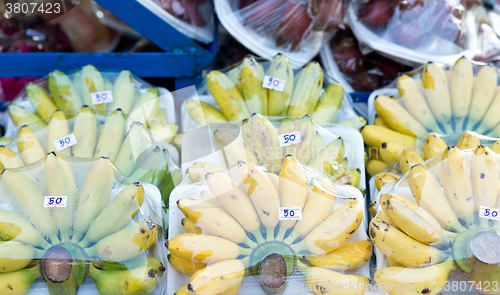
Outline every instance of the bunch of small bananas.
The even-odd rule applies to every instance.
[[[84,158],[107,157],[111,160],[120,172],[134,180],[151,183],[155,183],[159,170],[167,170],[167,166],[161,169],[151,169],[151,167],[157,167],[159,163],[151,163],[155,166],[147,166],[147,162],[156,162],[161,152],[165,158],[165,166],[168,164],[168,152],[158,148],[150,152],[148,146],[153,142],[171,142],[178,128],[174,123],[163,125],[153,125],[148,131],[141,122],[134,122],[127,133],[127,118],[121,109],[117,109],[108,116],[96,115],[90,107],[84,105],[72,119],[68,119],[68,113],[57,110],[50,116],[45,118],[48,125],[40,130],[36,130],[38,122],[22,126],[18,131],[16,144],[19,155],[7,146],[0,146],[0,163],[2,168],[18,168],[35,162],[43,158],[47,152],[57,151],[55,143],[73,133],[77,143],[71,146],[67,145],[64,149],[58,150],[60,154]],[[142,153],[144,158],[138,168],[138,158]]]
[[[73,118],[83,106],[90,107],[96,114],[101,115],[109,114],[118,108],[133,121],[138,121],[150,127],[150,125],[159,126],[167,124],[167,110],[160,108],[159,94],[157,88],[150,88],[143,94],[135,86],[134,78],[130,72],[125,70],[120,73],[113,84],[110,80],[103,78],[102,74],[92,65],[87,65],[73,75],[73,80],[62,72],[56,70],[50,73],[47,82],[49,91],[35,83],[29,83],[26,87],[26,96],[37,113],[34,113],[16,103],[10,104],[8,108],[9,115],[16,126],[20,126],[37,121],[40,129],[50,122],[48,117],[58,110],[64,111],[68,119]],[[113,101],[108,103],[94,104],[91,97],[92,93],[101,92],[107,90],[112,91]]]
[[[300,162],[306,164],[313,169],[331,177],[336,183],[350,185],[356,187],[360,186],[361,168],[348,169],[348,159],[344,156],[345,148],[344,141],[339,136],[325,146],[322,137],[318,131],[322,127],[314,122],[309,115],[299,118],[270,121],[267,117],[254,113],[250,118],[244,120],[241,130],[241,137],[229,130],[219,129],[214,131],[215,142],[221,151],[221,160],[231,167],[243,159],[265,166],[268,171],[278,173],[281,168],[282,158],[286,155],[292,155]],[[220,171],[224,169],[223,167],[203,162],[197,162],[186,171],[193,182],[199,182],[207,172]],[[283,147],[280,146],[279,134],[286,134],[299,130],[301,142],[296,144]],[[278,128],[274,126],[273,121],[280,126]]]
[[[302,273],[310,290],[317,294],[335,294],[331,288],[342,282],[360,287],[349,294],[363,294],[368,279],[360,276],[341,273],[347,270],[353,270],[365,264],[371,258],[372,246],[368,240],[346,242],[353,236],[363,220],[363,206],[361,201],[338,197],[333,183],[327,178],[306,180],[305,169],[293,156],[288,155],[283,159],[279,176],[252,163],[240,162],[231,169],[231,178],[227,172],[208,172],[205,177],[207,188],[199,195],[179,199],[176,204],[185,217],[181,223],[187,233],[174,236],[165,244],[169,251],[169,261],[172,267],[179,272],[190,276],[189,282],[174,294],[237,294],[242,286],[243,277],[251,275],[259,275],[262,289],[268,294],[282,294],[287,286],[287,278],[298,269]],[[280,220],[279,215],[282,207],[289,208],[301,208],[302,219]],[[340,200],[343,205],[335,206]],[[313,183],[313,189],[306,183]]]
[[[2,294],[24,294],[29,291],[35,279],[41,276],[46,281],[50,294],[77,294],[79,287],[88,275],[92,277],[100,294],[105,295],[130,294],[148,294],[156,287],[156,274],[161,275],[166,269],[156,258],[146,256],[146,251],[155,244],[160,227],[148,220],[135,222],[134,218],[141,208],[145,199],[144,188],[140,183],[136,182],[119,187],[115,187],[115,177],[119,177],[109,159],[102,157],[93,162],[83,162],[55,153],[50,153],[35,167],[20,170],[6,169],[2,172],[0,187],[2,198],[10,204],[12,209],[0,209],[0,289]],[[121,188],[116,196],[111,200],[112,189]],[[59,207],[46,206],[54,203],[62,205],[65,201],[65,206]]]
[[[221,111],[206,103],[191,100],[187,102],[186,107],[191,118],[199,124],[220,123],[231,121],[240,121],[248,118],[254,113],[265,115],[281,117],[299,117],[309,114],[318,122],[333,123],[338,121],[338,111],[342,103],[344,95],[342,86],[338,83],[334,83],[328,86],[322,94],[323,80],[323,72],[321,66],[316,62],[310,62],[294,79],[294,71],[289,61],[284,55],[278,54],[274,58],[267,73],[253,56],[245,57],[241,65],[229,71],[226,75],[219,71],[212,71],[206,76],[207,85]],[[275,79],[285,80],[283,91],[263,87],[264,79],[266,75]],[[358,129],[367,123],[362,117],[356,117],[345,121],[344,125]]]
[[[484,248],[493,231],[493,239],[500,240],[497,231],[500,227],[500,222],[479,217],[481,207],[499,208],[500,204],[498,193],[500,188],[499,171],[497,164],[497,155],[484,145],[480,145],[472,150],[464,151],[454,146],[447,147],[436,165],[426,163],[413,166],[403,180],[407,182],[416,204],[404,197],[394,193],[381,195],[379,204],[381,208],[369,225],[369,233],[376,248],[384,254],[389,266],[377,270],[374,277],[377,284],[384,285],[390,294],[400,294],[401,289],[395,290],[398,285],[404,286],[404,290],[414,290],[420,286],[419,294],[436,294],[445,286],[449,272],[456,269],[455,264],[467,274],[469,280],[474,282],[473,286],[482,294],[498,294],[498,289],[493,293],[482,292],[480,288],[488,279],[492,285],[500,280],[495,270],[496,277],[487,275],[484,266],[478,267],[476,258],[483,254],[472,246],[473,240]],[[492,263],[487,272],[500,268],[500,264]],[[392,192],[398,191],[396,187]]]

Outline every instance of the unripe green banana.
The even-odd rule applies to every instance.
[[[45,152],[43,148],[38,139],[31,129],[27,125],[23,125],[20,129],[18,133],[17,142],[18,151],[24,163],[24,164],[28,165],[34,162],[39,160],[45,156]]]
[[[93,104],[91,96],[92,93],[101,92],[105,90],[104,86],[104,82],[103,78],[101,74],[93,65],[87,65],[82,68],[82,100],[84,105],[91,106],[91,108],[95,110],[97,114],[103,114],[106,109],[106,103],[97,104]]]
[[[94,154],[97,142],[97,124],[96,117],[93,110],[88,106],[83,106],[79,111],[76,117],[74,122],[73,133],[77,141],[76,145],[72,146],[72,150],[73,156],[77,157],[90,158],[94,157]]]
[[[117,109],[108,117],[106,122],[101,133],[96,147],[94,156],[97,157],[101,156],[104,157],[109,157],[110,161],[115,161],[117,157],[125,136],[126,128],[127,121],[126,120],[125,115],[121,109]]]
[[[277,54],[272,61],[269,69],[267,75],[274,78],[281,79],[285,81],[284,90],[280,91],[269,89],[269,116],[279,116],[283,117],[286,116],[287,110],[291,100],[294,87],[294,75],[293,68],[290,62],[286,56],[281,54]]]
[[[316,62],[310,62],[302,71],[299,75],[298,80],[294,88],[294,91],[289,108],[288,107],[287,115],[291,117],[300,117],[313,112],[316,106],[323,84],[323,74],[321,66]]]
[[[69,77],[63,73],[59,71],[55,70],[49,74],[48,86],[59,109],[68,112],[68,118],[71,118],[75,116],[77,111],[82,107],[82,100]]]
[[[342,85],[339,83],[333,83],[328,86],[320,97],[315,109],[312,115],[312,119],[319,122],[332,123],[338,121],[338,111],[342,103],[344,95],[344,91]]]
[[[268,89],[263,87],[264,71],[262,67],[253,56],[248,56],[243,59],[241,71],[238,76],[238,80],[241,82],[242,94],[250,113],[256,113],[264,115],[267,115],[268,111]]]
[[[65,115],[62,111],[58,110],[53,114],[48,126],[47,135],[47,145],[46,152],[52,152],[52,151],[71,156],[72,147],[68,146],[60,151],[57,151],[54,142],[69,135],[70,133],[70,128],[67,119]]]
[[[46,124],[41,119],[39,116],[27,109],[15,103],[11,103],[7,108],[10,117],[16,126],[23,125],[35,122],[37,128],[35,129],[39,130],[46,126]]]
[[[113,97],[113,101],[107,105],[107,111],[113,111],[118,108],[121,108],[125,114],[129,114],[131,110],[132,106],[134,102],[134,91],[135,93],[134,79],[130,71],[125,70],[120,73],[115,82],[112,88]]]
[[[45,123],[49,123],[50,119],[46,118],[58,109],[54,101],[46,89],[36,84],[32,83],[28,83],[26,87],[26,91],[28,98],[35,109],[38,115],[43,119]]]
[[[221,110],[223,115],[230,121],[238,120],[242,120],[249,117],[250,113],[246,105],[242,95],[228,77],[219,71],[211,71],[206,78],[208,87]]]

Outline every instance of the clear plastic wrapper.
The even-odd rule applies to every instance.
[[[252,56],[247,56],[242,63],[224,71],[211,71],[206,77],[205,81],[197,91],[198,97],[194,95],[183,103],[181,110],[183,132],[210,123],[235,122],[240,125],[241,120],[249,118],[252,113],[280,117],[300,117],[306,114],[311,114],[312,118],[321,123],[336,123],[346,121],[345,124],[358,129],[364,125],[364,119],[357,116],[352,107],[352,100],[340,83],[326,81],[321,66],[315,62],[311,62],[304,68],[300,70],[293,70],[289,60],[282,54],[275,56],[272,62],[265,62],[256,59]]]
[[[289,57],[294,68],[302,67],[312,59],[319,51],[323,41],[327,37],[341,25],[344,15],[344,1],[338,0],[327,1],[321,0],[260,0],[256,1],[222,0],[216,0],[214,3],[217,14],[221,22],[231,35],[246,47],[260,56],[269,60],[278,53],[283,52]]]
[[[0,188],[1,233],[0,252],[0,283],[2,289],[19,294],[129,294],[136,292],[143,294],[163,294],[165,287],[165,254],[161,224],[161,200],[159,192],[154,186],[130,181],[117,171],[109,159],[103,157],[95,159],[79,159],[56,153],[49,153],[42,159],[20,169],[7,169],[2,172]]]
[[[423,64],[428,61],[450,63],[463,55],[471,58],[475,56],[478,49],[477,30],[478,23],[475,14],[466,9],[459,1],[451,0],[437,0],[433,1],[413,0],[406,1],[396,0],[376,0],[364,1],[352,1],[347,11],[350,26],[359,41],[372,49],[399,61],[409,64]]]
[[[421,293],[436,294],[440,292],[458,292],[465,294],[499,294],[499,283],[498,268],[500,264],[498,244],[500,223],[498,219],[498,188],[499,184],[498,165],[499,155],[484,145],[480,145],[472,149],[462,150],[455,147],[448,148],[441,154],[430,160],[415,166],[397,182],[384,188],[377,198],[377,216],[370,222],[369,233],[376,249],[377,267],[374,276],[374,282],[391,294],[400,294],[402,290],[415,290],[419,289]]]
[[[315,170],[301,164],[292,156],[285,156],[281,164],[281,171],[279,175],[266,171],[264,167],[243,160],[233,167],[219,172],[208,173],[203,182],[193,184],[187,180],[175,189],[170,200],[170,224],[169,239],[166,245],[170,252],[167,285],[167,294],[190,291],[202,294],[221,294],[226,291],[235,294],[304,294],[307,290],[317,294],[334,293],[335,288],[349,290],[351,294],[363,294],[369,281],[368,262],[371,256],[372,247],[366,236],[363,200],[361,193],[355,187],[336,185]]]
[[[136,31],[124,22],[105,9],[94,1],[92,1],[92,8],[95,13],[96,17],[98,18],[101,23],[118,31],[122,33],[126,34],[130,36],[138,38],[142,36]]]

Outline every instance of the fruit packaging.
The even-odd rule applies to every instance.
[[[323,126],[312,120],[309,115],[299,118],[288,119],[272,117],[266,117],[255,113],[251,118],[243,121],[241,125],[231,124],[211,124],[202,135],[208,139],[203,140],[199,134],[197,138],[199,142],[212,142],[211,147],[206,155],[196,157],[199,148],[196,144],[191,147],[183,146],[183,167],[191,181],[196,182],[202,181],[204,176],[208,172],[219,171],[233,166],[242,160],[262,165],[269,171],[278,173],[281,167],[282,158],[288,154],[292,155],[301,163],[307,164],[308,167],[326,175],[335,183],[346,184],[365,189],[365,174],[363,158],[363,144],[360,134],[356,130],[342,126],[330,124]],[[191,137],[189,131],[187,136]]]
[[[211,71],[207,76],[198,93],[198,97],[193,96],[184,102],[181,112],[183,121],[182,126],[184,131],[211,123],[240,122],[255,113],[277,117],[299,117],[310,114],[314,120],[323,123],[341,123],[358,129],[365,124],[365,120],[357,116],[352,107],[352,101],[349,95],[344,90],[341,84],[335,82],[331,84],[324,83],[323,68],[316,62],[311,62],[300,70],[293,70],[288,58],[280,54],[273,58],[273,62],[267,62],[248,56],[239,64],[225,71]],[[278,88],[268,89],[272,83],[278,83],[282,89]]]
[[[232,167],[218,172],[207,173],[203,181],[193,184],[187,179],[175,189],[170,200],[170,223],[169,240],[165,245],[170,252],[168,258],[167,294],[187,294],[192,291],[198,294],[303,294],[308,290],[318,294],[333,293],[345,284],[352,286],[343,286],[353,294],[363,294],[369,273],[368,262],[371,256],[372,247],[365,234],[363,198],[359,190],[353,187],[333,184],[328,178],[307,166],[300,164],[293,156],[287,155],[282,159],[280,172],[276,174],[254,163],[241,161]]]
[[[3,294],[79,294],[117,295],[122,294],[162,294],[165,287],[165,270],[166,254],[163,246],[161,202],[160,193],[154,185],[131,182],[117,170],[108,158],[83,159],[52,152],[32,164],[16,169],[4,169],[0,177],[0,231],[1,235],[0,250],[0,288]]]
[[[499,182],[498,163],[500,156],[485,145],[481,144],[467,150],[462,150],[454,146],[447,147],[444,152],[425,162],[414,166],[398,181],[385,187],[377,197],[377,216],[370,222],[369,233],[376,249],[377,269],[374,275],[374,282],[388,290],[390,294],[401,294],[397,288],[421,288],[419,292],[427,294],[436,294],[441,291],[447,292],[458,291],[474,294],[474,290],[482,294],[499,294],[499,270],[500,265],[499,234],[500,222],[498,218],[500,202],[498,198]]]

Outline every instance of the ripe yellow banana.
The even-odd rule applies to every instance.
[[[465,231],[465,228],[460,223],[447,198],[441,190],[441,186],[433,175],[426,170],[422,165],[416,165],[411,168],[408,180],[409,185],[413,195],[418,205],[431,214],[441,225],[444,229],[459,232]]]
[[[241,94],[242,92],[242,87],[241,83],[238,78],[243,66],[241,65],[243,64],[239,64],[239,65],[233,68],[226,73],[227,76],[230,80],[236,87]]]
[[[356,269],[369,261],[372,255],[372,243],[367,240],[360,240],[358,241],[350,242],[343,245],[335,250],[324,255],[312,256],[305,256],[304,258],[313,266],[326,268],[331,270],[344,272],[345,271]]]
[[[497,141],[492,145],[490,149],[494,152],[498,154],[500,154],[500,140],[498,141]]]
[[[374,120],[374,125],[384,127],[390,129],[389,125],[386,124],[381,117],[376,117]]]
[[[212,172],[221,171],[225,169],[223,166],[221,166],[206,162],[195,162],[192,166],[187,169],[187,174],[191,181],[195,183],[199,182],[204,180],[207,173]]]
[[[71,156],[71,147],[67,147],[59,151],[57,151],[55,147],[54,142],[69,135],[70,131],[69,125],[66,117],[62,111],[58,110],[59,111],[54,112],[50,121],[48,125],[47,134],[47,147],[46,151],[49,152],[56,151],[61,154]]]
[[[300,117],[313,112],[317,103],[323,84],[323,72],[319,63],[313,61],[306,65],[297,78],[298,80],[295,86],[291,101],[287,113],[288,116],[293,117]]]
[[[82,74],[82,78],[81,80],[82,84],[81,88],[82,92],[82,98],[83,104],[89,106],[93,109],[99,114],[103,114],[106,109],[106,104],[104,103],[94,105],[91,98],[91,93],[100,92],[105,90],[104,80],[100,72],[92,65],[86,65],[81,69]]]
[[[444,151],[446,149],[447,145],[441,135],[435,132],[431,132],[425,137],[424,142],[423,148],[424,150],[424,156],[425,160],[431,159],[432,158],[438,155]]]
[[[100,134],[99,139],[97,143],[94,156],[97,157],[108,157],[111,161],[115,161],[117,157],[125,136],[126,128],[127,121],[126,120],[125,115],[121,109],[117,109],[108,117]]]
[[[477,133],[473,131],[465,131],[459,139],[456,145],[458,149],[470,149],[478,147],[480,144],[480,140]]]
[[[450,86],[450,92],[452,104],[452,110],[455,123],[455,132],[460,133],[463,131],[465,119],[467,117],[470,107],[472,95],[474,78],[473,80],[473,70],[471,62],[466,57],[462,57],[455,62],[451,75]]]
[[[123,174],[130,177],[137,168],[137,159],[146,151],[148,147],[149,141],[147,137],[147,132],[144,127],[140,122],[134,122],[131,127],[126,136],[123,142],[114,164],[117,169]]]
[[[367,172],[369,176],[373,176],[378,174],[385,169],[388,165],[384,162],[380,160],[370,159],[367,164],[366,169]]]
[[[400,144],[396,142],[386,142],[388,143],[383,143],[380,147],[379,152],[382,159],[387,165],[392,165],[396,163],[401,157],[405,148],[405,147]]]
[[[496,208],[500,183],[498,176],[499,171],[495,157],[491,150],[483,145],[479,145],[474,151],[474,155],[471,160],[470,174],[470,178],[475,197],[477,198],[477,202],[476,206],[484,206],[492,208]],[[476,207],[477,212],[479,212],[479,207]]]
[[[13,240],[25,243],[34,246],[40,247],[46,249],[50,247],[50,245],[34,227],[26,219],[15,213],[10,211],[5,210],[0,208],[0,240],[7,240],[5,241]]]
[[[417,121],[404,107],[399,104],[396,100],[380,95],[375,99],[374,104],[375,109],[379,115],[390,128],[398,132],[414,137],[423,137],[427,132],[424,126]]]
[[[91,257],[97,257],[102,260],[123,261],[131,259],[135,257],[155,244],[158,232],[158,226],[152,222],[146,221],[140,221],[129,226],[102,239],[93,246],[84,250]]]
[[[233,259],[233,260],[220,261],[220,262],[209,265],[205,268],[200,270],[193,274],[187,287],[189,291],[193,292],[200,295],[206,295],[221,294],[231,290],[240,286],[245,275],[245,264],[240,260]]]
[[[82,100],[70,78],[62,72],[56,70],[49,73],[48,86],[53,97],[57,105],[58,109],[63,111],[67,111],[67,115],[68,119],[69,119],[75,116],[77,111],[82,107]]]
[[[147,294],[151,293],[156,286],[156,280],[153,269],[148,266],[144,266],[129,270],[111,271],[99,270],[93,266],[91,266],[89,276],[93,278],[96,284],[97,289],[101,295],[108,295],[119,294],[128,295]]]
[[[44,253],[42,251],[31,246],[17,241],[7,241],[5,242],[0,242],[0,274],[10,272],[16,271],[24,268],[30,264],[34,259],[41,259]]]
[[[362,128],[361,131],[365,144],[371,147],[380,147],[381,144],[385,142],[396,142],[406,147],[413,147],[416,143],[416,139],[415,137],[403,134],[384,127],[373,125],[367,125]]]
[[[78,157],[90,158],[94,157],[94,152],[96,147],[97,141],[97,123],[95,115],[93,110],[88,106],[83,106],[78,112],[75,119],[74,123],[73,132],[77,141],[76,145],[72,146],[72,150],[73,156]]]
[[[43,148],[38,139],[31,129],[27,125],[23,125],[20,129],[18,133],[17,140],[17,145],[19,153],[25,165],[28,165],[39,160],[45,156],[45,152]]]
[[[135,90],[134,79],[131,73],[127,70],[120,71],[120,73],[112,87],[113,102],[107,104],[107,111],[113,111],[118,108],[121,108],[125,114],[129,114],[131,110],[134,99],[134,94]]]
[[[279,142],[278,134],[275,127],[273,125],[267,118],[259,114],[254,114],[249,121],[256,145],[260,145],[262,149],[262,153],[263,159],[258,158],[267,167],[268,171],[274,172],[278,172],[280,168],[281,159],[283,152]],[[251,159],[248,160],[250,163]]]
[[[30,99],[31,104],[35,109],[37,114],[42,118],[47,125],[50,119],[46,118],[58,109],[54,101],[46,89],[36,84],[32,83],[28,83],[26,87],[26,91],[29,101]]]
[[[475,83],[473,90],[469,113],[466,128],[465,130],[474,130],[475,125],[482,120],[492,101],[493,100],[497,85],[497,75],[495,66],[491,65],[486,65],[481,68],[477,75],[474,83]]]
[[[252,251],[247,248],[243,248],[228,240],[210,235],[182,234],[170,239],[165,245],[172,254],[183,259],[193,259],[193,260],[201,263],[212,264],[216,262],[232,259],[236,259],[240,255],[249,255]]]
[[[22,269],[14,272],[2,273],[0,275],[0,290],[2,290],[2,294],[9,295],[15,295],[26,294],[30,290],[35,279],[41,276],[40,268],[36,265],[35,267]]]
[[[375,180],[375,185],[378,191],[380,191],[383,186],[394,183],[400,179],[400,176],[393,173],[387,172],[377,173]]]
[[[267,115],[268,111],[268,89],[263,87],[264,73],[263,67],[257,61],[254,57],[250,55],[244,58],[242,62],[242,67],[238,77],[241,84],[241,93],[244,98],[249,111],[251,114],[256,113],[264,115]]]
[[[286,116],[287,110],[289,106],[294,88],[294,75],[293,68],[290,62],[286,56],[279,53],[274,57],[268,70],[268,75],[271,77],[284,80],[285,81],[284,90],[281,92],[276,90],[270,89],[268,90],[269,94],[269,116],[275,116],[282,117]]]
[[[299,162],[304,163],[308,163],[311,159],[313,151],[313,145],[316,138],[316,128],[310,116],[307,114],[298,121],[296,126],[300,134],[301,142],[295,145],[294,152],[291,152],[291,155],[295,157]]]
[[[369,231],[370,236],[375,246],[386,256],[408,267],[420,267],[433,265],[444,261],[449,257],[450,253],[446,252],[425,244],[418,242],[397,229],[384,222],[377,219],[374,219],[370,222]]]
[[[424,162],[424,161],[420,155],[415,151],[411,149],[405,149],[403,152],[402,156],[399,160],[399,165],[400,169],[404,176],[413,166],[421,163]]]
[[[374,200],[370,202],[368,206],[368,211],[371,217],[370,221],[373,217],[374,219],[377,214],[377,200]]]
[[[187,218],[183,218],[181,221],[181,225],[185,231],[186,233],[197,234],[199,234],[198,235],[202,233],[202,229],[195,224],[194,222]]]
[[[197,123],[201,125],[206,125],[214,123],[224,123],[228,121],[224,115],[218,110],[214,107],[206,103],[201,101],[190,100],[186,102],[186,108],[191,118]]]
[[[211,71],[206,77],[208,87],[221,110],[222,113],[229,121],[242,120],[249,117],[250,113],[246,105],[243,97],[231,80],[224,74],[218,71]]]
[[[439,123],[443,126],[444,130],[447,134],[453,133],[452,124],[452,109],[448,82],[446,77],[442,68],[438,66],[434,63],[430,62],[424,66],[423,73],[423,80],[422,85],[431,110]]]
[[[384,210],[380,210],[376,215],[374,218],[384,222],[397,229],[399,229],[399,228],[387,215]]]
[[[344,96],[344,91],[342,85],[339,83],[333,83],[328,86],[320,97],[317,104],[315,109],[312,115],[312,119],[318,122],[330,123],[338,121],[338,111],[342,103]]]
[[[189,259],[184,259],[176,256],[171,253],[167,254],[167,259],[172,267],[173,268],[177,271],[183,274],[190,275],[192,275],[199,270],[204,269],[207,265],[207,264],[194,261],[194,260]]]

